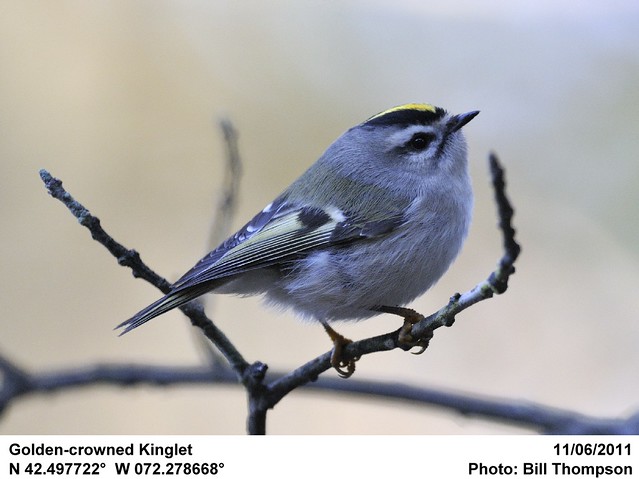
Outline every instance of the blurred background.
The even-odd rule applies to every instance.
[[[505,166],[522,252],[509,292],[461,313],[454,327],[438,330],[427,352],[419,357],[397,351],[362,358],[355,377],[397,381],[484,396],[528,400],[598,416],[624,417],[639,410],[639,321],[639,247],[639,120],[639,4],[634,0],[598,2],[558,1],[486,2],[362,1],[3,1],[0,17],[0,309],[0,353],[27,370],[44,371],[103,363],[189,365],[203,361],[202,346],[182,313],[173,312],[120,339],[111,329],[160,295],[121,266],[44,189],[37,170],[47,168],[125,246],[139,250],[152,269],[174,281],[210,248],[208,240],[224,164],[224,145],[217,123],[226,114],[239,130],[244,172],[236,228],[242,225],[294,179],[344,130],[389,107],[408,102],[430,102],[458,113],[478,109],[482,112],[466,129],[476,201],[474,222],[462,255],[438,285],[412,305],[427,314],[444,305],[452,293],[466,290],[487,276],[502,253],[487,165],[488,152],[495,150]],[[244,434],[247,403],[241,387],[96,387],[16,400],[0,419],[0,433]],[[432,434],[518,433],[524,430],[413,405],[300,391],[292,393],[268,415],[269,433],[390,433]],[[261,360],[275,370],[288,371],[331,348],[322,328],[263,307],[258,298],[210,297],[208,311],[249,361]],[[341,325],[342,334],[358,339],[399,328],[397,317],[380,316],[365,323]]]

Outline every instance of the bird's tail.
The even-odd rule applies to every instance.
[[[192,286],[181,290],[172,291],[163,297],[148,306],[129,319],[116,326],[115,329],[125,328],[120,332],[119,336],[129,332],[156,317],[170,310],[183,305],[209,291],[212,288],[199,285],[203,287]]]

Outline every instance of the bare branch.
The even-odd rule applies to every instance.
[[[63,188],[62,181],[51,176],[49,172],[42,168],[40,175],[49,193],[55,198],[63,202],[80,223],[80,224],[90,230],[92,238],[107,248],[111,254],[117,258],[119,264],[131,268],[134,277],[142,278],[158,288],[165,294],[170,290],[170,283],[149,268],[141,259],[136,250],[126,248],[106,233],[100,224],[100,220],[89,212],[83,205],[78,202]],[[237,373],[240,379],[249,364],[224,334],[206,315],[201,305],[196,300],[180,307],[181,311],[190,319],[193,325],[199,327],[210,340],[215,344]]]
[[[422,405],[438,407],[467,416],[497,421],[548,434],[639,434],[639,414],[620,419],[595,417],[525,401],[516,401],[485,397],[481,398],[458,392],[446,392],[431,388],[410,386],[403,383],[397,383],[351,379],[347,381],[341,379],[323,377],[306,385],[303,390],[334,394],[362,395],[381,400],[400,400]],[[219,385],[238,384],[236,374],[230,367],[221,363],[204,366],[178,367],[172,366],[144,366],[132,364],[99,364],[88,367],[29,374],[0,355],[0,371],[4,377],[3,387],[0,393],[0,413],[6,409],[10,402],[24,395],[50,393],[103,384],[127,387],[144,384],[155,386],[203,385]],[[251,416],[255,422],[248,425],[250,431],[257,432],[265,430],[265,425],[259,422],[263,416],[256,414]],[[268,380],[284,378],[283,373],[268,373]]]
[[[106,247],[111,254],[115,257],[120,265],[130,267],[134,277],[143,279],[156,287],[166,294],[170,288],[170,283],[146,266],[141,260],[138,252],[132,249],[128,249],[108,235],[101,226],[99,219],[91,214],[85,207],[74,199],[62,186],[62,181],[51,176],[49,172],[43,169],[39,173],[49,194],[63,203],[77,219],[80,224],[89,230],[93,239]]]
[[[544,434],[639,434],[639,413],[622,419],[593,417],[558,408],[554,408],[527,401],[508,400],[484,397],[482,398],[462,393],[448,392],[422,387],[416,387],[400,383],[354,380],[344,381],[340,379],[323,377],[305,386],[314,390],[363,395],[370,398],[399,399],[423,405],[430,405],[450,410],[466,416],[472,416],[486,420],[492,420],[534,430]]]
[[[15,398],[25,394],[33,392],[35,388],[28,373],[19,368],[14,364],[9,361],[0,355],[0,369],[2,379],[0,393],[0,415],[4,412],[9,403]]]

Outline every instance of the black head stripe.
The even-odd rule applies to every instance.
[[[363,126],[382,126],[403,125],[418,124],[425,125],[430,124],[440,119],[446,115],[446,111],[441,108],[428,105],[418,105],[408,105],[387,110],[372,117],[363,123]]]

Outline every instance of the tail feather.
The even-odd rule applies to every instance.
[[[183,305],[207,292],[211,288],[193,287],[182,289],[170,292],[166,295],[148,306],[129,319],[123,322],[113,329],[126,328],[120,332],[119,337],[138,327],[156,317],[170,310]]]

